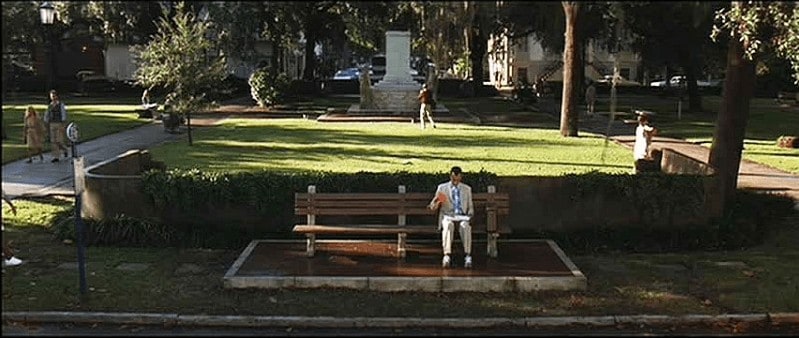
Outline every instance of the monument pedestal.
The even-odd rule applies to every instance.
[[[415,82],[409,83],[387,83],[383,81],[372,87],[374,107],[380,110],[388,110],[405,111],[418,110],[420,106],[418,95],[421,88],[419,84]]]
[[[386,36],[386,73],[382,80],[371,87],[373,108],[369,110],[386,113],[391,112],[397,113],[418,111],[420,107],[418,96],[422,86],[411,78],[409,71],[410,67],[410,31],[387,31]]]

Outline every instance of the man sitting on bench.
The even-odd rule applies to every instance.
[[[462,178],[462,171],[460,167],[455,166],[450,169],[450,181],[438,185],[435,196],[428,206],[432,210],[439,209],[439,225],[438,229],[442,231],[442,237],[443,255],[442,266],[446,268],[450,266],[451,262],[451,247],[454,235],[454,226],[457,221],[459,225],[460,238],[462,239],[465,256],[464,267],[468,268],[472,267],[471,247],[472,237],[470,222],[471,217],[474,215],[471,187],[461,182]]]

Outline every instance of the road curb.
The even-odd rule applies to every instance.
[[[96,312],[45,312],[3,312],[2,317],[3,321],[50,323],[62,322],[92,324],[96,323],[140,325],[189,326],[265,327],[346,328],[494,328],[528,327],[532,328],[574,326],[603,327],[621,325],[641,325],[654,326],[688,324],[700,325],[707,324],[761,323],[777,325],[784,324],[794,325],[799,323],[799,313],[732,314],[710,315],[698,315],[694,314],[674,316],[664,315],[583,316],[551,317],[489,318],[430,318],[396,317],[318,317],[296,316],[248,316],[226,315],[185,315],[170,313],[118,313]]]

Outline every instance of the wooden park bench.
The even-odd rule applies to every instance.
[[[307,216],[307,224],[294,225],[293,233],[305,234],[307,240],[306,255],[314,257],[316,235],[397,235],[397,253],[399,258],[404,258],[406,254],[406,241],[408,234],[417,235],[439,235],[438,226],[438,212],[426,208],[433,197],[433,193],[405,193],[405,186],[399,186],[398,193],[316,193],[316,186],[310,185],[307,193],[295,193],[295,215]],[[498,218],[509,214],[509,197],[507,193],[497,193],[494,186],[489,186],[486,193],[473,193],[474,215],[471,220],[472,234],[486,233],[487,237],[487,254],[493,258],[497,257],[497,240],[500,234],[510,234],[510,228],[499,225]],[[396,216],[396,222],[392,221],[375,224],[320,224],[320,217],[347,216],[351,218],[363,216]],[[416,221],[422,224],[407,224],[408,216],[429,221]]]

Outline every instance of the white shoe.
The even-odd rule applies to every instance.
[[[19,265],[23,263],[23,261],[15,257],[10,257],[12,258],[6,259],[4,261],[4,266],[15,266]]]
[[[449,255],[444,255],[442,262],[442,267],[446,268],[451,266],[451,260]]]
[[[467,268],[471,268],[472,266],[472,257],[470,255],[466,255],[468,256],[465,256],[464,267]]]

